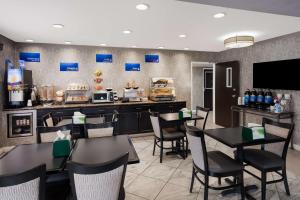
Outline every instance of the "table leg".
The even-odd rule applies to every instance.
[[[254,200],[255,198],[250,195],[249,192],[251,190],[256,190],[259,188],[255,185],[247,185],[249,186],[245,186],[245,190],[247,199]],[[237,186],[237,188],[233,188],[228,190],[225,190],[221,192],[222,196],[225,196],[229,194],[236,193],[240,194],[240,190]],[[237,152],[236,159],[239,160],[242,164],[243,162],[243,147],[239,147],[237,148]],[[229,185],[233,185],[237,183],[239,181],[238,178],[239,177],[234,177],[234,179],[232,180],[228,178],[225,179],[225,180]]]

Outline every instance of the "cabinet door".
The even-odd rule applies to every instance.
[[[150,118],[150,113],[147,111],[143,111],[139,113],[139,132],[149,132],[153,131],[153,130]]]
[[[119,124],[118,128],[119,130],[119,134],[133,134],[138,133],[139,129],[138,122],[139,124],[139,113],[137,112],[124,112],[119,114]]]

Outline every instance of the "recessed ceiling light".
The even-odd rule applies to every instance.
[[[135,48],[138,46],[134,45],[130,47]]]
[[[216,13],[214,16],[214,18],[218,19],[221,18],[225,17],[226,14],[224,13]]]
[[[188,36],[185,34],[180,34],[179,37],[182,38],[186,38]]]
[[[66,41],[65,44],[71,44],[71,41]]]
[[[149,9],[150,6],[148,4],[140,3],[142,4],[137,4],[136,7],[137,10],[139,10],[143,11]]]
[[[133,32],[130,30],[124,30],[123,33],[126,34],[131,34]]]
[[[55,28],[60,29],[64,28],[64,25],[62,24],[53,24],[52,27]]]
[[[31,39],[27,39],[24,41],[29,42],[33,42],[35,41]]]
[[[184,47],[184,50],[188,50],[190,49],[186,47],[185,49]]]
[[[158,49],[164,49],[164,47],[163,46],[159,46]]]
[[[107,46],[107,44],[103,43],[101,44],[99,45],[101,46]]]

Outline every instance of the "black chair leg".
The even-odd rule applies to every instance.
[[[240,176],[240,183],[241,195],[241,199],[244,200],[245,198],[245,193],[244,182],[243,171]]]
[[[290,196],[290,192],[288,182],[286,171],[286,170],[285,166],[282,171],[283,178],[284,180],[284,184],[286,192],[287,195]]]
[[[186,154],[186,159],[188,157],[189,145],[187,138],[186,140],[186,152],[185,150]]]
[[[194,183],[195,175],[195,170],[193,166],[192,171],[192,176],[190,188],[190,193],[192,193]]]
[[[221,177],[218,177],[218,185],[221,185],[222,184]]]
[[[186,156],[185,147],[185,142],[183,137],[182,142],[182,147],[183,157],[185,160]]]
[[[154,136],[154,140],[153,153],[153,157],[155,154],[156,142],[156,138]]]
[[[261,200],[265,200],[266,198],[266,180],[267,182],[266,174],[267,173],[263,172],[261,174]]]
[[[163,153],[163,142],[164,141],[160,140],[160,147],[161,145],[160,150],[160,163],[162,163]]]
[[[204,200],[208,200],[208,192],[209,182],[209,178],[206,174],[205,176],[205,180],[204,189]]]

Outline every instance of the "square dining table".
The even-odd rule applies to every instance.
[[[262,139],[244,139],[242,133],[243,127],[234,127],[232,128],[224,128],[210,129],[204,130],[204,134],[231,148],[236,148],[237,157],[236,157],[242,164],[243,162],[243,148],[251,146],[267,144],[271,143],[284,142],[285,140],[286,139],[266,132],[264,138]],[[255,199],[246,191],[257,189],[257,185],[250,185],[245,187],[247,199]],[[223,191],[222,194],[225,195],[234,192],[239,192],[234,189],[230,189],[232,190]],[[233,181],[229,180],[230,179],[225,179],[229,184],[233,184]]]

